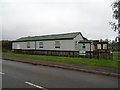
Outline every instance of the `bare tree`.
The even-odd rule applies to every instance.
[[[118,32],[118,36],[116,37],[116,41],[120,42],[120,0],[115,0],[113,4],[112,3],[113,16],[114,19],[117,20],[117,24],[116,22],[110,22],[111,26],[112,24],[112,29],[116,32],[117,31]]]

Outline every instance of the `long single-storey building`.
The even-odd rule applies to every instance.
[[[92,51],[102,49],[107,49],[107,43],[102,43],[102,45],[99,41],[95,41],[89,40],[82,35],[81,32],[73,32],[73,33],[57,34],[51,35],[35,36],[23,37],[16,40],[12,42],[12,47],[13,51],[20,51],[18,52],[22,51],[26,52],[27,50],[27,53],[34,51],[36,51],[38,55],[39,54],[44,54],[42,53],[49,55],[55,55],[55,54],[60,52],[61,53],[75,51],[86,51],[84,52],[88,51]]]

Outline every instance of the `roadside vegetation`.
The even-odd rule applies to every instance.
[[[10,52],[12,49],[12,41],[7,40],[3,40],[1,41],[0,42],[0,47],[2,48],[2,52]]]
[[[113,56],[118,57],[120,57],[120,52],[113,52]]]
[[[66,57],[56,56],[52,56],[38,55],[34,55],[22,54],[8,53],[2,53],[2,55],[7,56],[12,56],[25,58],[29,58],[39,60],[47,60],[61,62],[75,63],[82,64],[93,65],[97,66],[112,67],[117,68],[118,67],[118,63],[120,62],[114,60],[110,60],[98,59],[82,58],[78,57]]]

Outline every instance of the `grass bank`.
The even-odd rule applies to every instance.
[[[17,57],[28,58],[40,60],[47,60],[61,62],[75,63],[82,64],[93,65],[97,66],[112,67],[117,68],[118,66],[118,61],[110,60],[98,59],[100,60],[96,59],[83,58],[77,57],[67,57],[53,56],[38,55],[34,55],[22,54],[8,53],[2,53],[2,55],[9,56],[13,56]]]
[[[120,57],[120,52],[113,52],[113,56]]]

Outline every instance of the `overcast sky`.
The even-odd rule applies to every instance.
[[[110,39],[114,39],[117,34],[112,30],[109,24],[110,21],[112,21],[112,14],[111,5],[112,1],[110,0],[2,0],[0,6],[1,4],[0,13],[0,19],[1,17],[0,23],[1,23],[0,27],[2,30],[2,39],[7,40],[13,40],[17,39],[21,37],[30,36],[35,36],[53,34],[65,33],[74,32],[80,32],[84,35],[83,36],[89,39],[104,39],[108,38]]]

